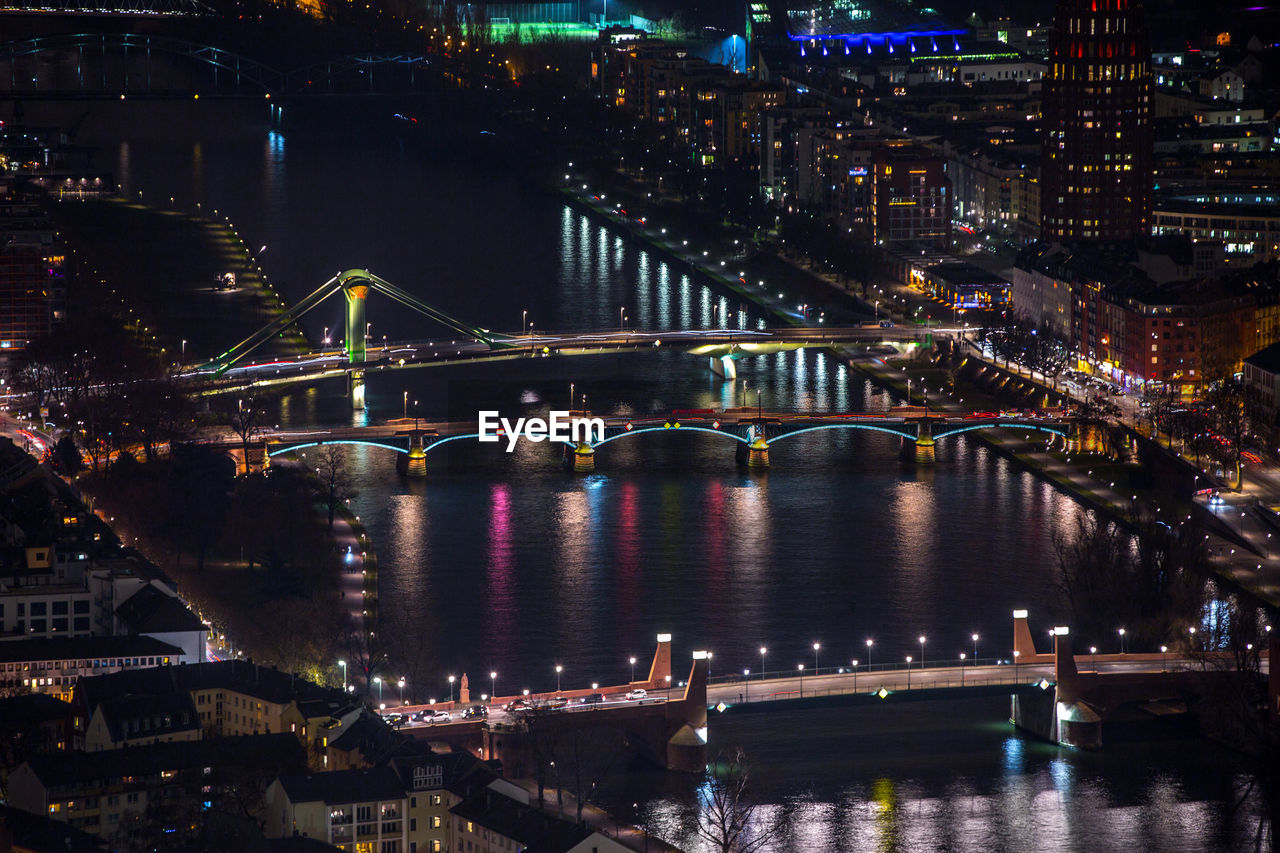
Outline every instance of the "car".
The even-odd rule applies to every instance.
[[[596,692],[586,696],[581,699],[581,702],[585,704],[597,704],[605,701],[605,695],[602,693]]]
[[[1214,490],[1208,497],[1208,503],[1212,506],[1222,506],[1225,502],[1221,495],[1218,491]]]
[[[437,711],[430,714],[427,718],[427,722],[432,723],[450,722],[453,719],[449,712],[443,711]]]
[[[384,716],[384,721],[393,726],[402,726],[408,719],[407,715],[400,713],[392,713]]]
[[[503,710],[509,712],[528,710],[533,707],[528,701],[521,698],[517,698],[503,706]]]
[[[551,710],[554,710],[563,708],[568,704],[568,700],[564,697],[554,697],[546,702],[545,707]]]
[[[488,707],[481,705],[473,705],[465,710],[462,715],[462,719],[467,720],[482,719],[487,719],[488,713]]]
[[[637,688],[628,692],[625,697],[628,700],[644,700],[647,696],[647,691],[641,688]]]

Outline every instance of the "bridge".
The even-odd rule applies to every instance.
[[[422,54],[368,52],[342,55],[284,71],[249,56],[209,44],[170,36],[135,33],[79,32],[0,42],[0,97],[86,98],[167,97],[188,99],[202,96],[262,98],[417,91],[436,79],[433,57]],[[156,14],[190,14],[190,0],[156,0]]]
[[[884,433],[901,439],[904,453],[919,463],[933,462],[935,441],[979,430],[1015,427],[1069,439],[1075,422],[1058,411],[1045,416],[1032,412],[975,413],[965,416],[932,412],[925,406],[903,406],[883,412],[778,412],[747,407],[718,410],[679,410],[667,416],[597,418],[600,426],[596,434],[550,440],[560,447],[565,465],[580,473],[594,472],[596,450],[616,441],[647,435],[677,436],[710,435],[731,442],[738,463],[758,469],[770,467],[769,449],[781,442],[814,432],[861,431]],[[266,431],[255,437],[255,446],[263,448],[268,459],[323,445],[350,444],[385,448],[401,454],[401,471],[411,476],[426,476],[428,454],[454,442],[487,440],[505,447],[508,441],[501,426],[482,433],[479,421],[422,422],[417,419],[402,419],[397,422],[374,426],[300,431]],[[588,411],[572,411],[568,416],[579,421],[594,420]]]
[[[719,715],[800,708],[841,707],[852,713],[867,704],[908,701],[950,701],[984,695],[1010,695],[1012,724],[1060,745],[1101,748],[1107,728],[1122,721],[1156,721],[1186,714],[1193,698],[1221,688],[1241,674],[1229,653],[1176,654],[1171,652],[1074,655],[1066,627],[1053,628],[1054,651],[1040,654],[1034,645],[1025,610],[1014,611],[1014,641],[1009,656],[996,660],[914,661],[909,655],[899,663],[870,666],[867,661],[807,672],[803,664],[789,671],[711,677],[712,652],[693,651],[688,679],[673,681],[671,634],[660,634],[647,677],[624,684],[548,691],[477,697],[488,713],[485,721],[460,719],[455,712],[475,701],[468,690],[453,701],[393,707],[388,712],[422,716],[421,712],[443,711],[452,717],[445,723],[406,722],[413,736],[452,743],[515,768],[530,768],[537,745],[530,741],[551,730],[558,735],[604,725],[623,729],[638,753],[669,769],[699,772],[705,764],[709,724]],[[1259,653],[1263,673],[1269,674],[1268,661],[1280,640],[1272,640],[1269,650]]]
[[[335,275],[267,325],[204,364],[187,366],[181,374],[186,378],[200,380],[205,393],[236,392],[250,386],[288,384],[340,376],[347,377],[353,408],[363,409],[365,371],[395,369],[565,355],[583,355],[630,351],[654,351],[672,347],[708,358],[712,372],[726,379],[735,379],[737,358],[808,347],[829,347],[855,344],[892,347],[910,347],[931,344],[931,331],[917,327],[793,327],[764,330],[703,329],[654,332],[624,329],[554,333],[525,330],[515,333],[494,332],[459,319],[364,269],[350,269]],[[341,292],[347,308],[340,347],[328,347],[296,356],[241,363],[250,354],[285,331],[328,298]],[[376,292],[453,331],[454,337],[400,342],[371,348],[367,336],[367,299]]]

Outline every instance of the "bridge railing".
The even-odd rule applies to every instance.
[[[905,673],[909,669],[914,672],[922,669],[966,669],[1003,665],[1013,666],[1012,658],[965,658],[963,662],[957,659],[914,661],[908,666],[905,662],[876,663],[871,665],[860,664],[856,667],[848,666],[833,666],[810,669],[807,664],[803,674],[805,678],[834,675],[859,676],[881,673]],[[801,673],[796,669],[757,671],[753,669],[745,678],[740,672],[714,676],[707,683],[712,686],[753,683],[763,680],[800,678]]]

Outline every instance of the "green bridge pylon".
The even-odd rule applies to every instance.
[[[486,344],[491,348],[510,347],[507,336],[497,335],[459,320],[366,270],[351,269],[340,273],[321,285],[276,319],[201,367],[220,376],[253,351],[272,338],[280,334],[334,293],[342,291],[346,302],[345,346],[349,363],[362,366],[366,360],[366,300],[371,291],[380,293],[463,335]]]

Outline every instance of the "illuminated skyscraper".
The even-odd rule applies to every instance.
[[[1153,156],[1153,82],[1142,0],[1059,0],[1050,45],[1049,69],[1044,81],[1041,228],[1042,239],[1057,241],[1122,241],[1150,233]]]

